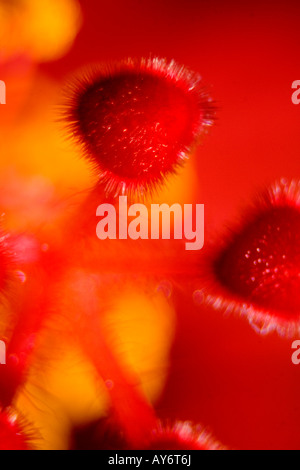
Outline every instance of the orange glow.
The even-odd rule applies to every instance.
[[[9,2],[5,1],[0,3],[0,38],[1,48],[0,61],[10,57],[24,54],[39,62],[56,59],[64,55],[71,46],[74,39],[81,25],[81,14],[79,5],[77,0],[43,0],[42,2],[38,0],[16,0]]]

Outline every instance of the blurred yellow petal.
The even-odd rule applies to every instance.
[[[85,160],[80,157],[80,150],[67,139],[64,133],[64,124],[56,122],[61,118],[61,111],[57,111],[58,93],[58,84],[47,80],[42,76],[38,74],[32,78],[30,90],[23,102],[14,109],[13,123],[7,121],[8,114],[14,104],[14,96],[10,94],[8,104],[0,108],[0,132],[1,148],[0,171],[0,210],[6,214],[5,225],[7,229],[16,231],[32,230],[46,223],[54,223],[64,210],[66,206],[74,204],[74,198],[80,197],[80,193],[88,188],[92,182],[90,169]]]
[[[0,0],[0,42],[1,46],[0,59],[4,60],[15,55],[28,55],[38,62],[42,62],[60,58],[69,50],[81,26],[81,11],[77,0]]]
[[[37,440],[37,448],[45,450],[63,450],[69,448],[70,438],[73,426],[81,425],[100,418],[106,416],[109,406],[109,398],[107,390],[104,384],[97,380],[97,386],[95,386],[95,375],[94,370],[75,343],[70,338],[68,331],[64,331],[65,326],[62,320],[56,317],[52,322],[52,329],[45,329],[39,338],[39,344],[32,361],[33,365],[29,374],[26,385],[17,398],[16,407],[21,411],[27,422],[31,424]]]
[[[110,407],[109,386],[98,377],[93,367],[72,339],[63,323],[57,316],[54,329],[44,331],[39,341],[39,346],[33,362],[34,366],[31,371],[25,388],[18,397],[16,405],[36,432],[38,449],[68,449],[72,427],[84,424],[106,416]],[[159,398],[166,381],[169,367],[169,357],[175,329],[175,313],[166,295],[166,289],[159,284],[156,288],[126,283],[112,307],[105,313],[101,323],[103,328],[102,332],[124,370],[132,372],[138,380],[140,388],[147,398],[153,403]]]
[[[132,370],[140,380],[141,387],[147,398],[153,403],[157,400],[163,389],[167,376],[169,364],[169,356],[175,329],[175,311],[157,285],[156,292],[149,293],[137,288],[130,284],[119,296],[116,300],[113,308],[104,315],[103,326],[107,341],[123,366]]]

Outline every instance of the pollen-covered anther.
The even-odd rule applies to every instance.
[[[175,171],[188,155],[197,138],[212,124],[214,113],[211,100],[203,89],[200,77],[175,63],[159,59],[128,60],[112,68],[99,68],[78,79],[69,92],[67,115],[71,131],[83,146],[85,155],[92,164],[108,192],[118,194],[137,190],[143,192],[162,182],[165,176]]]
[[[251,324],[259,331],[264,333],[276,330],[283,335],[293,335],[300,331],[300,182],[282,180],[272,187],[244,217],[244,221],[227,241],[212,262],[212,269],[215,286],[206,298],[208,303],[227,312],[234,311],[248,317]]]

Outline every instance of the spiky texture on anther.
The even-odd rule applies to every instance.
[[[84,154],[96,171],[100,182],[104,183],[107,193],[116,195],[138,191],[144,193],[161,184],[166,176],[175,172],[187,157],[199,137],[213,123],[214,109],[211,100],[203,88],[201,78],[173,61],[169,62],[155,58],[151,59],[133,60],[129,59],[111,67],[96,67],[78,77],[68,90],[67,107],[65,114],[71,133],[83,146]]]

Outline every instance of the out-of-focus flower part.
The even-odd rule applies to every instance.
[[[32,432],[30,433],[26,430],[26,426],[13,409],[10,408],[3,410],[0,409],[0,450],[28,450],[32,449],[31,441],[33,440],[33,436]]]
[[[0,229],[0,300],[4,293],[5,297],[5,290],[8,286],[8,282],[13,276],[13,257],[12,253],[9,248],[9,244],[7,242],[7,236]]]
[[[78,342],[82,345],[84,353],[91,361],[100,380],[104,383],[109,393],[113,416],[123,431],[129,446],[140,446],[144,444],[155,421],[154,414],[149,401],[154,401],[160,393],[165,380],[168,367],[168,356],[173,336],[174,326],[174,313],[165,296],[159,291],[151,290],[151,284],[137,280],[137,285],[129,281],[122,287],[125,278],[114,275],[110,276],[94,272],[78,271],[74,268],[66,273],[60,304],[63,314],[69,317]],[[137,421],[136,416],[141,417]]]
[[[81,14],[78,0],[1,0],[0,5],[0,42],[1,46],[0,57],[0,63],[8,60],[9,58],[23,55],[30,57],[33,61],[42,62],[57,59],[63,56],[71,46],[79,30],[81,23]]]
[[[288,181],[283,179],[272,187],[269,191],[265,192],[255,205],[244,215],[243,222],[225,242],[219,246],[217,252],[211,261],[206,273],[205,283],[208,288],[194,293],[195,302],[204,300],[216,309],[227,313],[234,312],[246,317],[252,326],[259,332],[263,334],[274,331],[284,336],[292,336],[300,332],[300,317],[299,313],[300,301],[299,293],[300,289],[300,183],[294,180]]]
[[[68,207],[74,206],[77,195],[90,186],[90,173],[85,162],[81,158],[75,146],[65,140],[59,123],[55,122],[57,116],[55,108],[59,100],[59,93],[57,84],[38,74],[29,74],[26,80],[30,82],[27,89],[22,98],[12,92],[7,105],[0,107],[0,133],[1,145],[0,176],[0,210],[5,213],[5,227],[13,231],[35,230],[47,226],[47,230],[52,226],[53,231],[57,231],[57,220],[69,212]],[[18,78],[18,72],[14,70],[14,75],[8,79],[11,85],[13,76],[16,83],[23,82],[23,76]]]
[[[13,251],[15,260],[15,279],[9,297],[10,306],[13,313],[11,320],[6,327],[5,336],[8,340],[6,365],[0,369],[0,406],[11,406],[16,394],[26,381],[28,371],[31,365],[32,353],[35,347],[40,330],[48,316],[51,287],[52,285],[51,278],[59,274],[59,264],[55,255],[53,256],[52,250],[45,250],[39,240],[27,234],[10,237],[10,246]]]
[[[219,442],[201,425],[195,425],[190,422],[185,422],[177,421],[174,423],[158,421],[150,431],[147,440],[141,450],[148,450],[226,450],[226,447]],[[91,449],[104,450],[128,450],[128,445],[124,435],[116,425],[109,419],[103,419],[96,422],[92,422],[87,426],[73,429],[73,448],[76,450],[87,450]]]
[[[28,374],[25,387],[20,390],[16,398],[15,407],[20,410],[28,422],[33,423],[39,434],[39,439],[35,446],[42,450],[65,450],[70,448],[71,431],[74,427],[81,427],[89,423],[104,417],[109,413],[110,403],[109,394],[106,385],[95,378],[95,372],[91,364],[84,356],[80,347],[71,336],[70,331],[61,316],[57,315],[48,322],[43,330],[39,335],[38,343],[33,355],[32,364]]]
[[[157,427],[152,433],[152,438],[148,449],[155,450],[225,450],[225,447],[215,440],[210,433],[205,430],[202,426],[193,424],[189,422],[176,422],[174,425],[166,424],[160,422]]]
[[[106,338],[119,359],[123,363],[125,368],[129,367],[139,378],[140,385],[144,393],[151,402],[155,402],[160,395],[166,379],[169,362],[169,354],[175,331],[175,314],[174,309],[166,297],[159,283],[155,289],[152,282],[141,283],[141,279],[134,285],[128,282],[114,302],[110,311],[104,313],[103,326]]]

